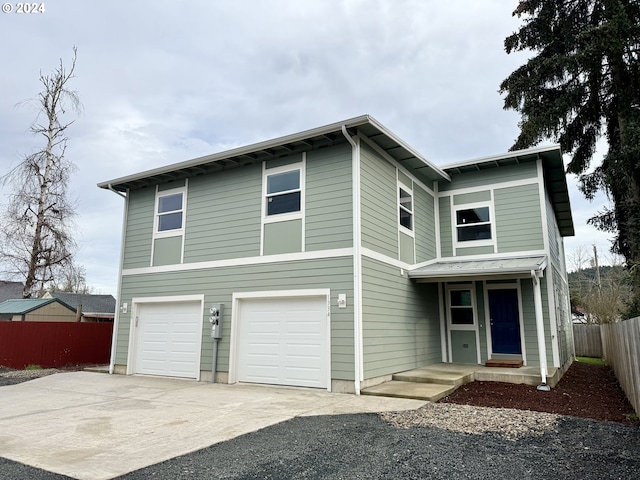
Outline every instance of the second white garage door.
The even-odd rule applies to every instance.
[[[327,301],[326,297],[295,298],[244,299],[239,302],[238,371],[238,381],[268,384],[327,388],[329,355],[328,348],[328,332]]]

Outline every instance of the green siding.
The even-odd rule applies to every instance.
[[[177,236],[173,237],[167,237],[155,239],[154,243],[153,258],[153,265],[158,266],[175,264],[179,264],[181,261],[182,245],[182,236]]]
[[[411,236],[401,232],[399,232],[400,260],[406,263],[411,264],[415,263],[415,258],[414,252],[415,248],[414,243],[414,238]]]
[[[363,142],[361,149],[361,218],[362,246],[395,259],[399,257],[398,238],[398,207],[396,169],[390,163],[383,159]]]
[[[434,202],[433,196],[419,187],[414,185],[414,207],[416,255],[416,262],[419,263],[436,258],[436,242],[435,225]]]
[[[417,284],[401,274],[399,269],[365,257],[363,261],[362,279],[363,285],[363,336],[364,379],[395,373],[439,362],[441,358],[440,331],[437,289],[437,284]]]
[[[255,256],[260,255],[261,202],[262,196],[262,171],[260,165],[252,165],[216,173],[194,177],[189,183],[186,218],[184,263],[188,263]]]
[[[270,169],[288,165],[301,162],[302,160],[302,154],[295,154],[297,155],[292,155],[284,157],[273,159],[267,160],[265,167],[266,169]]]
[[[485,202],[491,201],[491,190],[475,192],[472,193],[454,195],[454,205],[460,205],[472,203]]]
[[[152,240],[153,236],[155,200],[155,188],[144,188],[130,191],[127,198],[127,220],[124,244],[124,260],[123,264],[124,268],[130,268],[149,267],[151,263]]]
[[[495,252],[493,246],[479,246],[477,247],[470,247],[456,248],[456,256],[474,255],[491,254]]]
[[[263,252],[265,255],[302,252],[302,220],[291,220],[287,221],[264,224],[264,241]]]
[[[494,190],[494,203],[498,252],[502,253],[533,250],[540,250],[544,249],[541,209],[538,183]]]
[[[535,315],[535,310],[533,292],[533,285],[530,279],[521,280],[522,305],[527,364],[530,365],[540,365],[540,359],[538,351],[537,329]],[[548,311],[548,299],[546,287],[546,278],[541,278],[541,287],[544,323],[546,351],[547,351],[547,362],[548,366],[553,366],[552,346],[550,332],[550,323]]]
[[[439,209],[440,231],[441,253],[441,257],[449,257],[453,256],[453,247],[451,219],[451,196],[439,197]]]
[[[414,187],[412,179],[407,175],[402,172],[402,171],[398,170],[397,172],[398,180],[405,185],[410,188],[413,189]]]
[[[229,347],[231,327],[232,293],[237,292],[327,288],[331,289],[331,366],[333,379],[354,380],[353,329],[353,270],[351,257],[318,260],[244,266],[127,276],[123,277],[120,301],[131,303],[133,297],[156,297],[204,294],[206,304],[217,302],[225,304],[222,332],[224,336],[219,345],[218,371],[227,371],[229,364]],[[126,364],[131,316],[130,309],[127,314],[121,314],[118,327],[115,359],[117,364]],[[203,315],[203,342],[200,368],[205,371],[211,369],[212,345],[207,310]],[[339,293],[347,294],[347,309],[337,308],[337,297]]]
[[[439,191],[444,192],[458,189],[487,186],[500,183],[537,177],[537,166],[535,162],[528,162],[518,164],[462,173],[449,172],[451,178],[451,182],[439,181]]]
[[[472,331],[452,330],[450,334],[451,336],[451,343],[452,363],[477,364],[477,355],[476,332]]]
[[[352,169],[352,154],[350,145],[343,145],[307,153],[306,172],[305,251],[341,248],[353,247]]]

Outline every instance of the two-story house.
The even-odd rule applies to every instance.
[[[100,183],[100,187],[124,196],[124,222],[117,313],[112,353],[112,371],[210,380],[213,369],[216,381],[315,387],[340,392],[354,392],[389,379],[391,374],[441,362],[481,364],[490,359],[514,359],[540,368],[543,383],[549,367],[562,371],[569,366],[573,347],[563,240],[574,232],[561,153],[558,146],[536,148],[440,167],[432,164],[373,118],[366,116]],[[221,340],[211,339],[210,306],[221,304]]]

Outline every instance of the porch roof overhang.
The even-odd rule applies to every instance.
[[[464,280],[486,277],[496,278],[505,277],[527,277],[537,272],[541,272],[547,267],[547,258],[544,254],[535,256],[513,257],[502,257],[477,260],[443,260],[409,271],[408,276],[415,279],[419,282],[430,282]]]

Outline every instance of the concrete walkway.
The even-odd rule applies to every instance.
[[[0,391],[0,456],[32,466],[79,479],[94,480],[108,479],[184,454],[299,416],[373,412],[414,409],[424,405],[424,401],[329,393],[312,389],[243,385],[213,384],[169,378],[111,375],[88,372],[73,372],[52,375],[20,384],[2,387]]]

